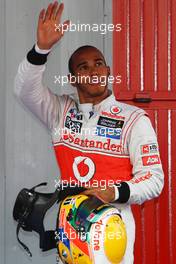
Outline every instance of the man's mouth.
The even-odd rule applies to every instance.
[[[106,84],[106,83],[101,81],[95,82],[94,81],[92,82],[87,83],[91,86],[105,86]]]
[[[87,84],[92,85],[98,85],[102,83],[100,82],[90,82]]]
[[[89,80],[91,81],[88,82],[89,85],[99,85],[103,86],[105,83],[105,82],[104,78],[102,83],[102,78],[97,76],[93,76],[95,77],[91,77],[93,78]]]

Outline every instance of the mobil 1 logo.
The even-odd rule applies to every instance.
[[[110,128],[118,128],[122,129],[123,125],[124,125],[124,121],[122,120],[111,119],[111,118],[100,116],[100,117],[97,124],[100,126],[102,126]]]

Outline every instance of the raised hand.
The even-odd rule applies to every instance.
[[[41,11],[39,15],[37,33],[37,44],[40,49],[51,49],[54,44],[55,44],[61,39],[64,34],[64,32],[63,28],[68,28],[70,21],[68,20],[65,21],[59,29],[58,24],[59,26],[61,22],[60,22],[64,7],[63,3],[59,5],[57,1],[48,5],[47,10],[43,9]]]

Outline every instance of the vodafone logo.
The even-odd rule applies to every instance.
[[[89,158],[87,157],[79,156],[74,159],[73,166],[73,170],[74,174],[78,181],[82,182],[84,183],[89,181],[93,176],[95,172],[95,165],[93,161]]]
[[[103,224],[101,219],[99,222],[95,223],[94,230],[93,235],[94,233],[93,239],[93,243],[94,249],[95,251],[100,250],[100,245],[101,247],[100,243],[101,245],[101,240],[103,236]]]
[[[144,166],[148,166],[156,164],[160,164],[160,159],[158,155],[154,155],[150,156],[142,157],[143,164]]]
[[[110,110],[112,114],[116,114],[120,113],[122,109],[116,106],[112,106],[110,109]]]

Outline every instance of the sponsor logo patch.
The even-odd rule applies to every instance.
[[[70,116],[72,119],[81,120],[83,119],[82,113],[81,115],[76,108],[71,108],[69,111]]]
[[[143,145],[141,147],[141,154],[145,154],[158,153],[158,147],[156,143],[151,143],[153,144],[149,144]]]
[[[65,127],[66,127],[72,131],[72,132],[79,133],[81,132],[82,123],[77,121],[74,121],[70,118],[72,117],[67,116],[66,119],[65,123]]]
[[[116,106],[112,106],[110,109],[111,113],[116,115],[117,114],[121,112],[122,110],[120,107]]]
[[[87,218],[88,222],[89,221],[95,217],[97,215],[95,213],[91,213]]]
[[[121,120],[117,120],[106,117],[100,116],[100,117],[97,124],[100,126],[102,126],[110,128],[122,128],[124,123],[125,122]]]
[[[146,156],[142,157],[143,164],[144,166],[148,166],[152,165],[159,164],[161,163],[159,155],[153,155],[149,156]]]
[[[120,115],[114,114],[113,114],[109,112],[102,111],[101,114],[102,115],[106,117],[112,118],[115,119],[119,119],[124,120],[125,118],[125,117]]]
[[[75,157],[72,167],[73,167],[73,170],[74,174],[78,181],[83,182],[88,182],[93,176],[95,172],[95,165],[93,161],[93,160],[88,157],[78,156],[79,157]]]
[[[103,142],[99,140],[90,140],[87,138],[83,139],[77,138],[75,134],[68,134],[63,136],[63,141],[64,141],[75,146],[85,147],[83,148],[88,149],[99,149],[107,151],[117,152],[118,153],[123,151],[123,148],[121,144],[115,144],[111,142],[111,139],[107,139],[106,142]]]
[[[72,206],[75,202],[75,199],[73,198],[67,198],[64,202],[63,204],[65,205],[69,205],[72,204]]]
[[[65,209],[62,209],[60,213],[59,223],[61,227],[62,226],[63,227],[65,223]]]
[[[96,134],[99,136],[100,136],[113,139],[120,139],[121,135],[121,133],[122,129],[118,129],[120,128],[116,129],[108,128],[97,126],[96,130]]]
[[[100,250],[101,242],[103,231],[103,227],[102,220],[99,220],[101,221],[95,223],[93,227],[93,247],[95,251],[96,251]]]
[[[153,175],[151,174],[153,173],[149,172],[147,174],[135,179],[132,179],[131,181],[133,184],[138,183],[142,181],[144,181],[148,179]]]

